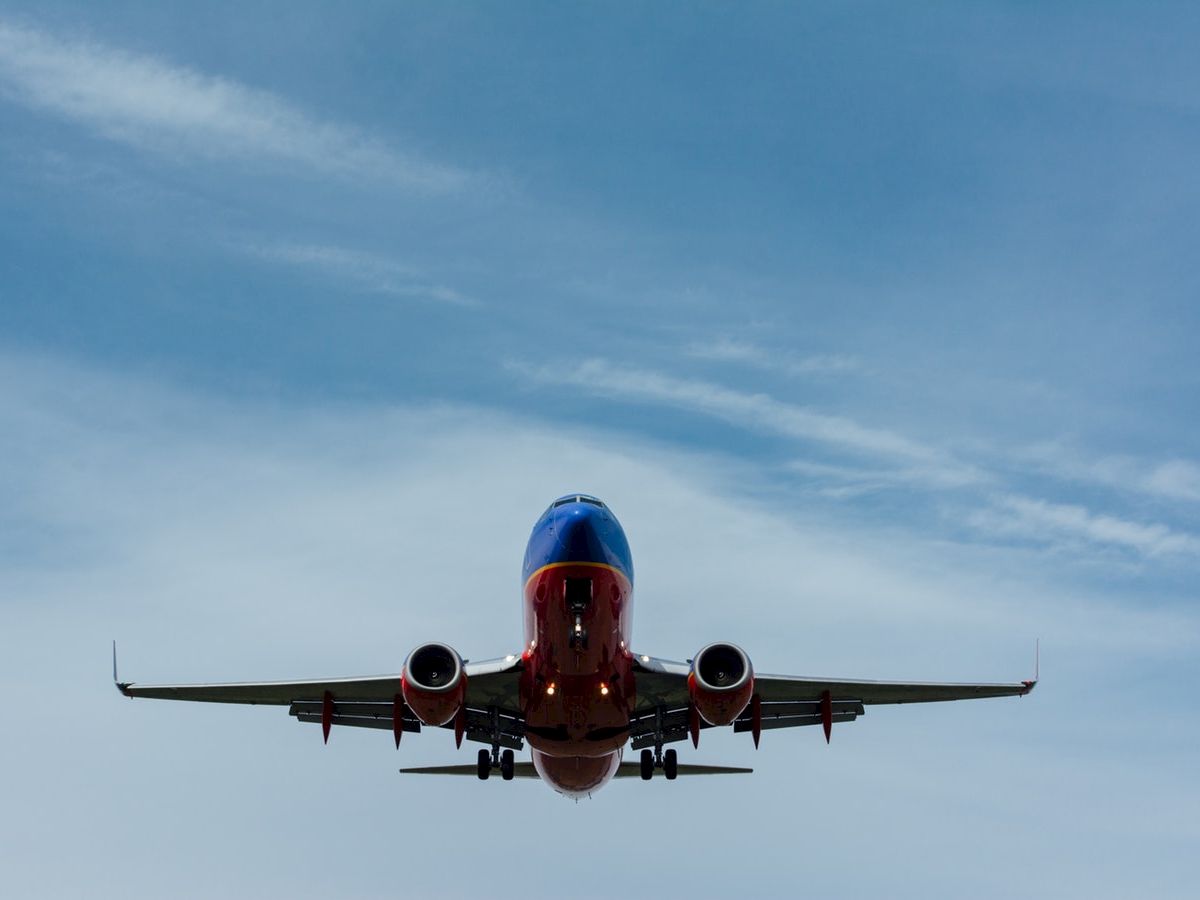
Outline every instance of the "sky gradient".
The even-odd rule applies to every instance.
[[[1200,786],[1195,770],[1200,575],[1200,258],[1196,251],[1200,13],[1185,4],[690,5],[317,5],[0,3],[0,670],[21,700],[0,741],[8,814],[0,817],[0,871],[17,896],[391,896],[401,892],[598,897],[633,888],[696,896],[1191,896]],[[536,785],[400,779],[396,767],[470,760],[447,735],[427,733],[393,751],[388,735],[335,730],[328,745],[280,710],[123,701],[108,682],[109,639],[119,638],[123,679],[147,681],[274,679],[395,672],[412,645],[438,639],[479,660],[520,646],[520,557],[532,523],[551,498],[575,489],[602,496],[625,524],[638,573],[634,649],[681,660],[712,639],[738,641],[762,671],[865,678],[1013,681],[1032,675],[1034,639],[1042,639],[1042,683],[1029,699],[873,710],[824,744],[817,729],[766,733],[762,747],[711,732],[684,760],[757,767],[751,778],[616,784],[577,806]]]

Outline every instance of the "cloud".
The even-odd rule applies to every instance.
[[[1153,467],[1144,476],[1142,482],[1146,490],[1167,497],[1196,501],[1200,501],[1200,465],[1186,460],[1172,460]]]
[[[774,399],[763,393],[745,393],[700,380],[684,379],[644,369],[616,366],[603,359],[590,359],[574,367],[537,368],[521,363],[509,363],[509,369],[539,382],[573,385],[599,395],[640,402],[659,404],[703,414],[738,426],[887,459],[905,465],[910,472],[923,472],[927,478],[947,486],[971,484],[983,477],[981,472],[959,462],[943,452],[887,430],[864,426],[849,418],[825,414]]]
[[[937,487],[952,488],[964,486],[965,482],[952,471],[947,473],[937,466],[926,466],[875,468],[836,465],[804,459],[794,459],[785,464],[786,469],[797,474],[811,482],[820,494],[832,498],[850,498],[900,487]]]
[[[512,361],[507,368],[540,383],[572,385],[598,395],[629,401],[664,405],[704,415],[751,430],[780,435],[807,444],[823,445],[870,460],[876,465],[837,464],[807,459],[793,459],[784,467],[809,480],[820,495],[849,502],[860,496],[903,487],[948,490],[995,488],[1002,480],[1001,474],[961,460],[950,453],[884,429],[873,428],[846,417],[825,414],[778,400],[764,393],[747,393],[700,380],[684,379],[649,370],[619,366],[602,359],[591,359],[573,367],[540,368]],[[1120,548],[1146,558],[1200,555],[1200,537],[1159,524],[1146,524],[1068,504],[1053,503],[1014,494],[996,494],[989,509],[956,502],[942,509],[943,516],[994,536],[1019,539],[1061,548],[1072,547],[1086,557],[1096,547]],[[1189,464],[1178,462],[1142,474],[1140,486],[1178,497],[1190,490],[1194,473]]]
[[[335,246],[304,244],[279,243],[258,245],[242,245],[241,249],[261,259],[320,272],[331,278],[348,282],[360,290],[400,297],[432,300],[448,304],[469,307],[480,306],[479,302],[444,285],[428,282],[416,268],[385,257]]]
[[[862,365],[855,357],[838,354],[817,354],[798,358],[793,354],[777,352],[753,343],[724,338],[712,341],[691,343],[686,350],[687,355],[693,358],[719,362],[740,363],[764,370],[778,372],[791,376],[804,376],[841,374],[859,371]]]
[[[1060,443],[1044,443],[1020,451],[1017,455],[1034,467],[1060,478],[1101,485],[1119,490],[1153,496],[1175,501],[1200,502],[1200,466],[1189,460],[1178,458],[1154,462],[1129,456],[1111,455],[1098,457]]]
[[[995,509],[976,513],[971,523],[999,534],[1054,543],[1077,542],[1114,546],[1150,557],[1173,555],[1200,555],[1200,537],[1175,531],[1162,524],[1144,524],[1102,514],[1094,514],[1081,505],[1058,504],[1016,495],[1006,495],[995,498]]]
[[[438,192],[459,189],[469,180],[466,172],[395,150],[349,126],[320,120],[271,93],[203,73],[150,56],[132,54],[94,41],[68,40],[0,21],[0,91],[32,108],[75,122],[106,138],[170,157],[225,159],[271,165],[288,164],[331,175],[387,181],[409,188]]]

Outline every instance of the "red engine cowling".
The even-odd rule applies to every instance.
[[[753,693],[754,681],[752,665],[746,653],[738,646],[728,643],[714,643],[704,647],[695,655],[688,678],[689,691],[692,703],[699,715],[712,726],[730,725],[747,706]]]
[[[439,643],[428,643],[415,648],[405,661],[401,676],[401,685],[404,702],[425,725],[440,726],[452,721],[464,704],[467,681],[461,657],[450,646]]]

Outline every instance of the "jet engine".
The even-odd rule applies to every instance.
[[[439,643],[427,643],[415,648],[406,659],[401,673],[401,687],[405,703],[425,725],[440,726],[452,721],[464,704],[467,680],[462,659],[456,651],[447,645]]]
[[[754,684],[752,665],[746,653],[739,647],[730,643],[714,643],[706,646],[696,653],[688,679],[690,698],[695,709],[704,720],[714,726],[730,725],[746,707],[752,696]]]

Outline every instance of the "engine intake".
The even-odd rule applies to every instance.
[[[691,701],[699,715],[712,726],[730,725],[747,706],[753,693],[754,682],[752,665],[746,653],[739,647],[730,643],[713,643],[702,648],[694,657],[688,683]]]
[[[440,726],[452,721],[465,702],[466,676],[461,658],[457,652],[446,644],[428,643],[414,649],[405,661],[401,676],[401,687],[405,703],[425,725]]]

